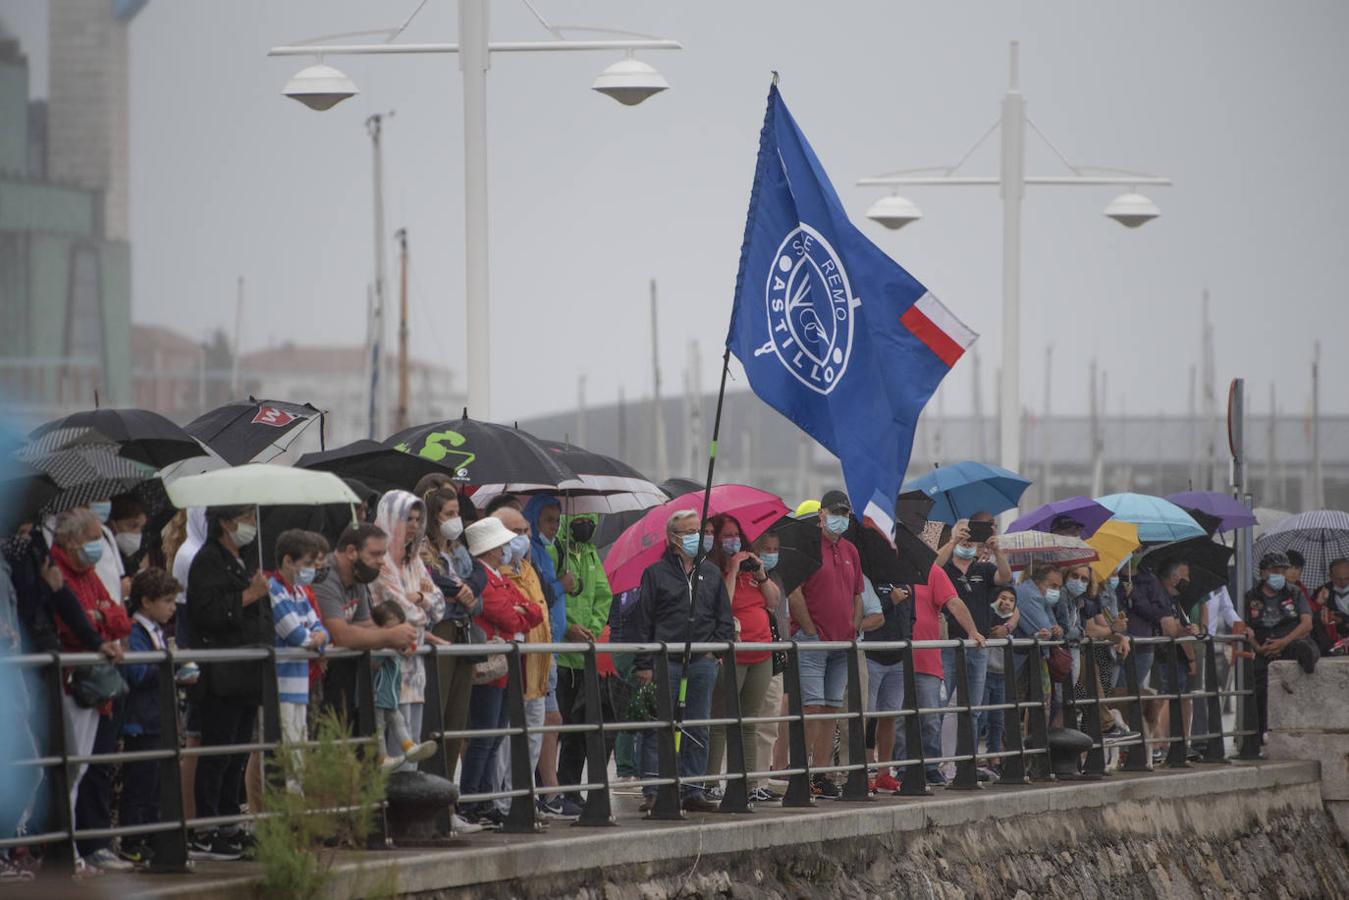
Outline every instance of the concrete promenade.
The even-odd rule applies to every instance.
[[[1111,830],[1143,836],[1163,826],[1151,816],[1175,803],[1170,822],[1212,837],[1239,812],[1262,818],[1270,811],[1310,811],[1318,806],[1319,764],[1313,761],[1267,761],[1132,774],[1115,773],[1100,781],[1043,783],[1024,786],[991,786],[975,792],[940,790],[925,798],[880,797],[864,803],[821,801],[811,810],[761,806],[753,815],[695,815],[682,822],[649,822],[636,810],[637,798],[616,796],[617,827],[593,829],[556,822],[537,835],[477,834],[450,848],[342,854],[326,891],[333,898],[357,897],[388,890],[395,875],[398,894],[494,890],[503,897],[516,893],[506,883],[536,886],[519,892],[540,895],[537,884],[570,882],[580,875],[627,866],[659,868],[661,864],[752,853],[757,856],[793,846],[843,840],[881,839],[901,833],[921,834],[990,824],[1023,834],[1033,822],[1066,822],[1069,810],[1106,815]],[[257,864],[243,863],[199,863],[193,875],[101,877],[95,883],[107,896],[210,899],[249,896],[257,884]],[[1150,815],[1124,815],[1129,810],[1151,810]],[[1207,816],[1210,810],[1213,822],[1193,821]]]

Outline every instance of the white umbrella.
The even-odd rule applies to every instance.
[[[1079,538],[1063,535],[1057,535],[1036,531],[1021,531],[998,536],[998,545],[1008,560],[1009,565],[1014,568],[1026,568],[1038,562],[1061,566],[1077,565],[1095,561],[1100,557],[1096,548]]]
[[[244,505],[315,505],[339,503],[355,504],[360,502],[354,492],[335,474],[260,463],[255,463],[176,478],[165,486],[170,499],[178,508]]]

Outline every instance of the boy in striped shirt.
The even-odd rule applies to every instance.
[[[309,602],[309,586],[315,579],[318,562],[326,557],[329,545],[323,535],[299,529],[283,531],[277,538],[275,553],[277,568],[269,582],[276,648],[301,648],[321,651],[329,642],[329,635]],[[277,675],[282,737],[284,743],[299,744],[307,739],[307,707],[309,696],[309,661],[302,659],[277,661]],[[289,790],[299,789],[292,777],[288,782]],[[300,756],[297,751],[294,757],[298,773]]]

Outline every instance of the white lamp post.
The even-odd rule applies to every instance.
[[[1018,42],[1011,42],[1010,85],[1002,103],[1000,118],[953,167],[909,170],[858,180],[862,186],[937,185],[998,186],[1003,200],[1003,299],[1002,370],[1000,384],[1000,465],[1015,472],[1021,469],[1020,317],[1021,203],[1026,185],[1126,185],[1130,191],[1117,197],[1106,208],[1105,215],[1133,229],[1161,214],[1154,203],[1135,191],[1138,185],[1170,186],[1171,179],[1112,169],[1089,168],[1072,165],[1026,116],[1025,100],[1018,87]],[[1065,176],[1026,176],[1024,169],[1026,126],[1034,129],[1072,173]],[[997,176],[960,176],[953,174],[996,129],[1001,133],[1001,173]],[[896,194],[878,200],[868,211],[867,215],[889,229],[898,229],[922,216],[914,203]]]
[[[412,18],[396,29],[357,33],[386,35],[384,44],[330,44],[318,42],[357,35],[336,35],[303,44],[273,47],[267,55],[319,57],[320,63],[300,71],[287,86],[284,93],[317,110],[327,109],[357,92],[354,84],[341,72],[322,63],[327,57],[345,55],[423,54],[458,54],[463,78],[465,165],[465,251],[467,394],[470,414],[482,419],[490,418],[490,391],[487,208],[486,76],[492,54],[543,51],[624,51],[628,56],[602,72],[592,88],[630,106],[668,88],[668,83],[652,66],[632,58],[633,51],[683,49],[678,41],[612,29],[549,25],[526,0],[526,5],[554,38],[546,41],[489,42],[488,0],[459,0],[459,43],[393,43]],[[564,37],[569,31],[616,36],[597,40],[572,40]]]

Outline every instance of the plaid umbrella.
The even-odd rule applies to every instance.
[[[1307,560],[1303,570],[1302,580],[1304,584],[1315,587],[1328,580],[1329,564],[1336,559],[1349,558],[1349,513],[1327,510],[1315,510],[1291,516],[1269,530],[1255,543],[1254,554],[1256,562],[1267,552],[1297,550]]]
[[[1069,566],[1092,562],[1098,559],[1098,551],[1084,540],[1078,538],[1035,531],[1022,531],[1003,535],[998,538],[998,544],[1012,568],[1026,568],[1036,563],[1043,563],[1059,566]]]
[[[22,459],[49,478],[60,491],[42,507],[43,514],[54,514],[101,499],[106,499],[130,491],[154,477],[155,473],[151,467],[117,455],[117,446],[94,445],[76,446],[46,453],[20,454]]]

